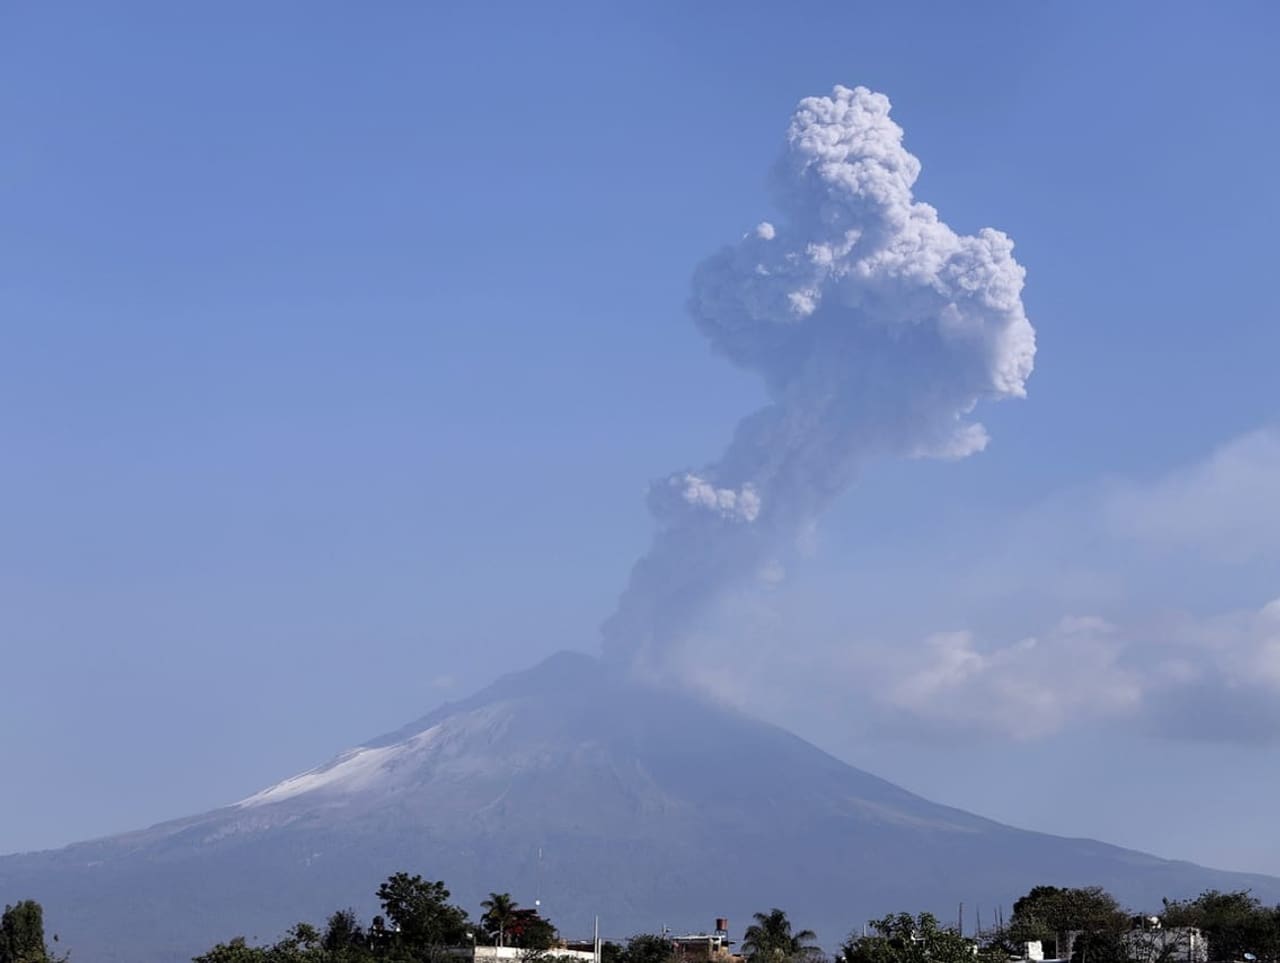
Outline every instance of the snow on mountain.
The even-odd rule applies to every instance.
[[[845,763],[778,728],[678,690],[640,684],[585,656],[561,654],[530,670],[505,677],[481,692],[220,810],[52,852],[0,857],[0,901],[35,897],[77,958],[113,963],[179,960],[237,933],[271,939],[299,919],[321,920],[333,909],[350,906],[368,915],[379,880],[401,869],[443,879],[471,910],[492,889],[508,890],[527,905],[536,897],[566,933],[585,933],[597,913],[612,937],[669,925],[695,927],[714,915],[744,921],[754,910],[782,905],[830,945],[871,915],[906,909],[948,911],[959,901],[1005,905],[1037,883],[1103,884],[1137,909],[1157,906],[1161,896],[1188,897],[1207,887],[1249,888],[1266,901],[1280,901],[1280,879],[1215,871],[1092,842],[1021,831],[926,800]]]
[[[288,779],[248,797],[237,804],[241,807],[251,807],[273,803],[305,793],[324,790],[337,793],[348,793],[374,790],[386,784],[393,776],[396,761],[412,754],[412,745],[399,745],[383,748],[365,748],[350,750],[329,763]],[[431,730],[417,738],[434,736],[435,730]]]

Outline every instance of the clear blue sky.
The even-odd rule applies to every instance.
[[[1033,828],[1092,836],[1225,866],[1280,872],[1271,807],[1280,779],[1280,598],[1280,468],[1276,254],[1280,12],[1258,4],[335,4],[7,4],[0,17],[0,728],[0,769],[23,790],[0,792],[0,852],[61,844],[227,803],[562,647],[590,649],[651,529],[643,498],[648,480],[716,458],[737,420],[764,398],[755,380],[712,356],[683,311],[694,265],[771,214],[765,179],[796,101],[846,83],[885,92],[924,170],[915,192],[962,233],[993,225],[1013,236],[1040,348],[1027,399],[982,412],[993,445],[965,462],[876,464],[827,516],[781,586],[733,601],[686,650],[689,671],[723,660],[712,686],[861,765],[933,797]]]

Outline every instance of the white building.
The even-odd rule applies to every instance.
[[[553,963],[560,960],[564,963],[595,963],[596,957],[593,952],[555,948],[544,950],[531,950],[513,947],[482,945],[449,948],[446,952],[449,957],[471,963]]]

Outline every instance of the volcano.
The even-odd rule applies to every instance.
[[[1206,869],[1095,842],[1019,830],[924,799],[847,764],[779,728],[679,689],[638,682],[585,655],[563,653],[330,761],[224,808],[139,831],[51,851],[0,857],[0,901],[33,898],[43,902],[50,925],[77,960],[152,963],[183,960],[232,935],[272,940],[296,920],[322,921],[332,910],[350,906],[367,916],[378,882],[399,869],[445,880],[457,901],[473,910],[490,890],[509,891],[525,906],[535,903],[568,935],[588,933],[596,915],[611,938],[662,927],[704,929],[716,915],[744,921],[754,911],[778,905],[832,946],[868,917],[892,911],[931,909],[948,918],[959,901],[1004,906],[1036,884],[1101,884],[1135,909],[1157,907],[1161,897],[1191,897],[1206,888],[1249,889],[1267,902],[1280,901],[1280,879]]]

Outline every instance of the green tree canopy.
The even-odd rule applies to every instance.
[[[1088,934],[1117,936],[1128,929],[1130,917],[1107,891],[1098,886],[1069,888],[1043,885],[1034,888],[1014,903],[1012,915],[1005,937],[1009,944],[1016,945],[1038,940],[1045,943],[1046,954],[1065,952],[1065,947],[1056,946],[1060,936],[1076,932]]]
[[[788,963],[820,954],[821,950],[810,942],[817,937],[812,930],[792,931],[792,925],[783,909],[774,908],[767,913],[756,912],[753,916],[755,922],[746,928],[742,949],[748,960],[754,963]]]
[[[605,940],[600,944],[600,955],[601,963],[624,963],[624,947],[616,942]]]
[[[326,963],[354,963],[371,958],[367,935],[353,909],[335,911],[328,919],[320,944],[325,954]]]
[[[33,900],[26,900],[5,908],[0,920],[0,963],[45,963],[49,958],[44,936],[43,910],[40,904]]]
[[[542,951],[551,949],[556,943],[557,933],[555,926],[549,921],[542,917],[536,909],[516,908],[511,910],[506,923],[506,944],[526,950]]]
[[[386,916],[375,918],[373,939],[375,944],[389,953],[393,959],[396,954],[410,960],[428,960],[436,958],[443,947],[463,945],[468,942],[468,917],[465,911],[449,902],[450,893],[442,881],[429,881],[420,876],[401,872],[390,877],[378,888],[377,895]]]
[[[269,949],[248,946],[244,936],[236,937],[225,943],[219,943],[207,952],[193,958],[193,963],[267,963]]]
[[[673,944],[669,937],[657,934],[644,933],[635,935],[628,939],[622,953],[622,963],[668,963],[673,957]]]
[[[1121,934],[1113,931],[1082,932],[1072,943],[1071,959],[1072,963],[1131,963],[1132,954],[1131,949]]]
[[[1210,890],[1189,901],[1164,901],[1163,923],[1167,927],[1185,926],[1196,927],[1203,931],[1209,943],[1210,958],[1216,960],[1242,960],[1250,953],[1259,960],[1271,963],[1280,959],[1280,907],[1266,908],[1247,891],[1224,892]]]
[[[974,963],[974,945],[951,929],[942,927],[931,913],[921,913],[914,917],[908,913],[901,913],[870,921],[871,934],[851,937],[840,949],[844,963]]]
[[[256,947],[248,945],[244,937],[237,937],[226,943],[220,943],[206,953],[194,958],[192,963],[362,963],[373,958],[366,955],[349,955],[343,950],[332,954],[323,946],[323,937],[313,925],[304,922],[296,925],[278,942],[268,947]]]
[[[481,906],[484,911],[480,922],[485,935],[498,946],[506,946],[506,936],[518,906],[509,893],[499,893],[491,892],[488,898],[481,902]]]

